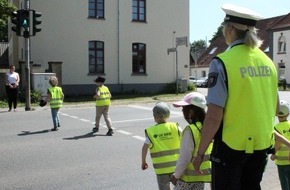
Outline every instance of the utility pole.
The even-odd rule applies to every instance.
[[[31,29],[31,27],[27,28],[29,29],[26,28],[24,32],[25,47],[25,59],[26,65],[25,69],[26,77],[26,86],[25,90],[26,98],[25,110],[27,111],[31,110],[31,100],[30,91],[31,87],[30,82],[30,39],[29,32]],[[29,10],[30,8],[30,2],[29,0],[25,0],[24,3],[24,8],[25,10]],[[25,33],[28,33],[28,36],[25,36],[26,35]]]
[[[11,13],[11,21],[14,26],[12,26],[11,30],[15,32],[16,36],[20,36],[24,37],[25,60],[25,75],[26,80],[25,89],[25,97],[26,101],[25,110],[27,111],[31,110],[31,98],[30,91],[31,93],[30,76],[30,36],[35,36],[37,32],[41,32],[41,28],[37,28],[39,27],[37,26],[41,24],[41,20],[37,20],[41,17],[41,13],[34,10],[30,10],[30,1],[28,0],[24,0],[24,9],[22,9],[15,11]]]

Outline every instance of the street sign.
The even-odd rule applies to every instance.
[[[187,38],[187,36],[183,37],[177,37],[176,40],[176,46],[186,45],[186,47],[188,43]]]
[[[168,48],[167,51],[168,55],[170,52],[176,52],[176,48]]]

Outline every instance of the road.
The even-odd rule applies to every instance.
[[[144,171],[140,170],[141,156],[141,149],[144,139],[144,129],[154,123],[152,115],[152,108],[154,104],[137,104],[112,106],[110,112],[115,132],[114,136],[105,136],[107,130],[102,119],[102,126],[99,133],[94,134],[90,132],[94,124],[95,108],[91,105],[72,107],[65,107],[61,109],[60,117],[62,126],[58,132],[51,132],[52,124],[49,107],[38,108],[34,111],[24,111],[19,108],[19,112],[9,112],[5,109],[0,109],[1,132],[0,137],[0,189],[9,190],[21,189],[30,190],[53,190],[57,189],[66,190],[78,189],[119,190],[137,189],[138,190],[153,190],[157,189],[156,178],[151,165],[151,160],[148,154],[147,160],[150,166],[148,170]],[[262,183],[262,189],[271,190],[280,188],[276,167],[271,160],[269,162]],[[172,107],[170,120],[178,122],[183,129],[186,124],[180,110]],[[281,92],[280,97],[290,102],[290,94],[286,92]],[[208,184],[206,189],[209,189]]]

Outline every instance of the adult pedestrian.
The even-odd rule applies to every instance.
[[[14,65],[10,65],[9,70],[6,74],[6,92],[8,101],[9,111],[8,109],[9,113],[12,109],[12,105],[14,109],[14,111],[17,111],[18,94],[19,90],[19,86],[20,78],[18,73],[16,72],[15,71],[15,67]]]
[[[214,137],[214,143],[211,156],[212,166],[212,190],[257,190],[261,189],[260,184],[267,161],[269,151],[272,147],[274,142],[274,120],[278,102],[277,81],[277,72],[274,64],[268,56],[259,48],[262,42],[257,35],[256,23],[261,17],[260,15],[251,10],[233,5],[227,4],[222,6],[222,8],[226,14],[223,25],[223,31],[226,43],[230,46],[225,52],[218,55],[211,62],[209,70],[208,89],[208,110],[203,125],[201,140],[198,151],[193,160],[193,164],[196,170],[200,172],[200,165],[206,150]]]

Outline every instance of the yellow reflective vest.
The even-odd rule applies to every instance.
[[[62,93],[62,88],[57,86],[56,87],[52,87],[48,88],[48,90],[50,94],[51,98],[50,99],[50,107],[53,108],[61,108],[62,106],[63,101],[62,97],[63,91]]]
[[[224,64],[227,78],[228,92],[227,102],[224,109],[222,139],[230,148],[248,153],[253,153],[254,150],[262,150],[268,148],[273,145],[274,141],[273,132],[274,134],[274,123],[278,93],[277,90],[277,74],[275,66],[268,56],[263,53],[259,48],[251,48],[243,44],[239,44],[226,51],[218,56]]]
[[[289,152],[289,147],[288,147],[282,143],[281,143],[280,147],[276,153],[275,152],[276,157],[275,162],[277,165],[290,165],[289,156],[290,150]],[[275,129],[288,140],[290,140],[290,122],[288,121],[278,123],[275,127]]]
[[[180,133],[178,127],[178,123],[168,122],[160,124],[157,124],[146,129],[145,130],[146,135],[149,139],[151,143],[150,146],[150,153],[155,171],[156,174],[169,174],[174,172],[179,155],[180,143]]]
[[[212,143],[211,143],[205,153],[203,161],[201,164],[200,169],[203,173],[202,175],[196,173],[194,167],[192,163],[189,163],[189,164],[183,175],[180,177],[180,181],[181,180],[188,183],[201,182],[211,182],[211,167],[210,154],[212,150]],[[196,156],[198,149],[200,143],[201,133],[202,124],[199,122],[197,122],[196,125],[192,124],[186,127],[184,130],[190,130],[192,134],[192,138],[194,142],[194,147],[195,147],[192,153],[193,158],[195,156]]]
[[[109,106],[111,103],[111,99],[110,101],[111,96],[110,92],[108,88],[106,86],[102,85],[100,88],[99,86],[97,90],[101,91],[100,92],[100,97],[96,99],[96,106]]]

